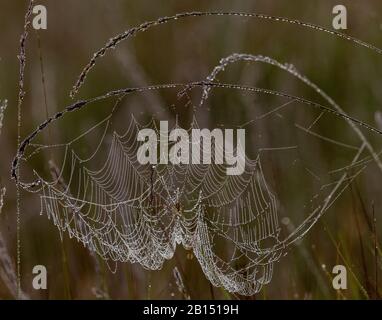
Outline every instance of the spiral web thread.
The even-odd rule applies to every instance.
[[[208,279],[216,286],[224,286],[228,291],[244,294],[252,294],[258,291],[261,285],[270,281],[273,262],[279,258],[281,251],[277,250],[271,253],[262,252],[261,241],[272,238],[277,244],[279,229],[276,208],[276,199],[266,184],[259,157],[254,161],[247,159],[245,171],[241,176],[226,176],[227,164],[170,165],[140,165],[137,161],[138,143],[135,138],[141,126],[133,119],[124,136],[114,133],[107,158],[101,169],[94,171],[87,168],[90,159],[83,160],[73,151],[67,149],[64,166],[70,166],[70,178],[65,186],[61,173],[57,173],[56,178],[53,182],[47,182],[40,177],[42,192],[42,209],[60,230],[79,240],[106,260],[138,262],[144,267],[151,270],[160,269],[166,259],[172,259],[177,244],[181,244],[187,249],[192,249]],[[215,253],[215,238],[220,238],[233,244],[232,256],[225,260]],[[153,120],[149,125],[160,134]],[[237,267],[239,260],[247,260],[242,267]],[[198,128],[195,120],[191,129]],[[212,160],[215,154],[213,149],[211,153]]]

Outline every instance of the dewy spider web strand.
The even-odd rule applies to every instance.
[[[241,176],[225,176],[226,165],[191,165],[143,166],[137,163],[136,156],[139,145],[134,138],[141,127],[134,119],[124,135],[115,132],[104,164],[97,170],[91,170],[86,165],[99,153],[105,134],[92,156],[82,159],[72,148],[71,143],[63,144],[65,155],[61,170],[51,165],[53,181],[49,182],[36,172],[37,180],[31,183],[21,182],[18,175],[20,160],[25,160],[25,152],[40,132],[69,113],[77,111],[93,103],[115,98],[121,99],[130,94],[162,89],[183,88],[183,93],[197,87],[203,88],[202,104],[207,98],[210,90],[218,88],[276,96],[320,110],[322,114],[329,113],[346,120],[363,142],[350,166],[357,164],[364,148],[368,148],[374,161],[380,165],[380,159],[357,126],[361,126],[377,134],[382,132],[359,120],[348,115],[328,96],[290,65],[282,64],[268,57],[239,54],[234,54],[222,60],[207,80],[185,84],[163,84],[152,86],[122,89],[109,92],[102,96],[74,103],[44,122],[21,143],[12,165],[12,176],[18,185],[28,190],[41,193],[42,211],[46,212],[61,232],[66,232],[106,260],[138,262],[147,269],[160,269],[165,260],[172,258],[178,244],[193,250],[204,272],[213,285],[223,287],[230,292],[250,295],[257,292],[271,280],[274,262],[278,261],[288,247],[306,234],[341,194],[347,186],[364,169],[349,177],[346,172],[336,182],[322,204],[315,208],[296,230],[283,240],[279,240],[279,232],[276,197],[266,181],[262,167],[260,154],[255,160],[246,159],[245,173]],[[329,103],[330,107],[299,97],[273,90],[235,84],[227,84],[212,81],[229,64],[240,60],[264,62],[289,72],[315,90]],[[249,17],[289,23],[329,33],[380,53],[380,49],[352,37],[311,24],[285,18],[255,14],[233,13],[206,13],[195,12],[180,14],[145,23],[113,38],[101,50],[96,53],[82,73],[72,92],[72,97],[84,82],[88,73],[95,65],[97,59],[124,40],[151,27],[187,17],[206,16],[230,16]],[[229,256],[219,255],[217,243],[219,239],[231,249]],[[159,134],[154,120],[145,126],[151,127]],[[105,124],[105,132],[111,124],[108,118],[100,122]],[[64,170],[70,172],[68,179],[64,178]],[[191,128],[197,128],[197,122],[193,121]],[[271,241],[270,245],[263,245],[264,240]],[[39,151],[45,146],[38,146]],[[85,134],[96,128],[98,124]]]

